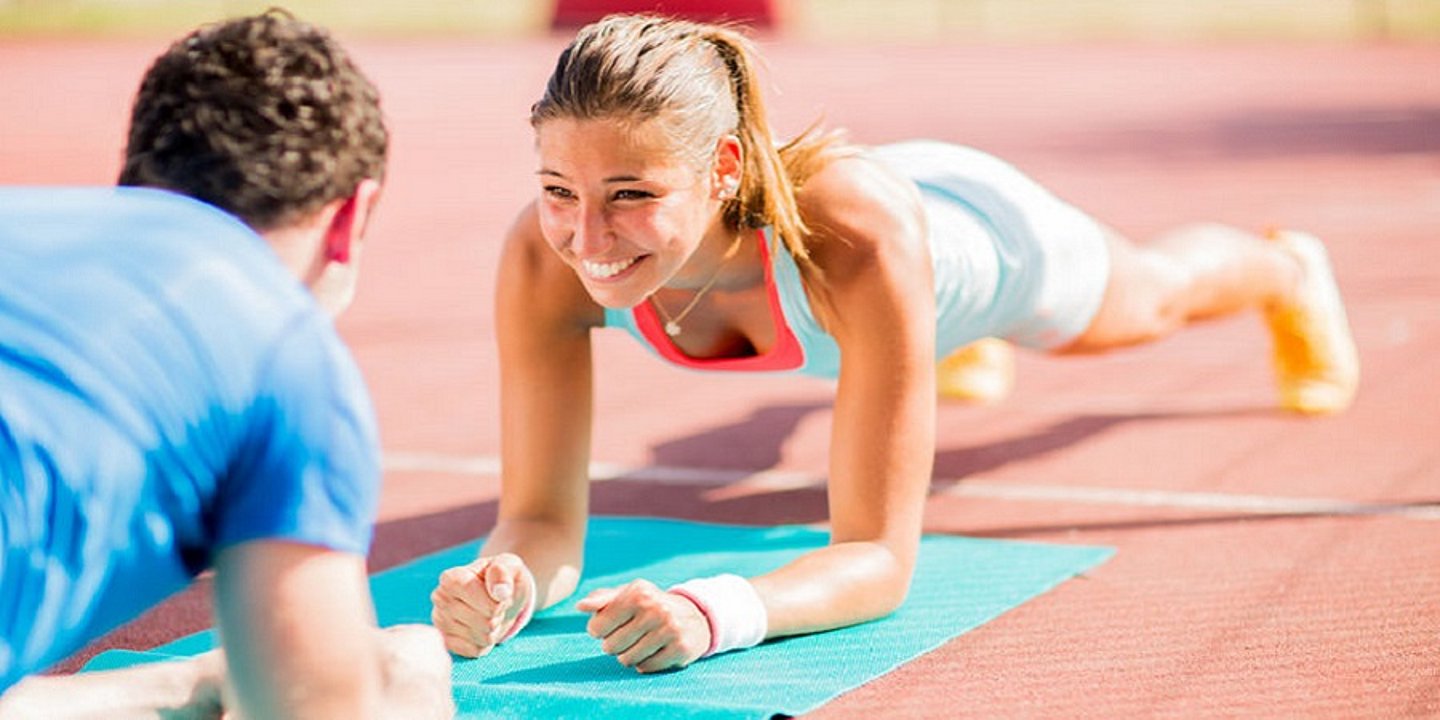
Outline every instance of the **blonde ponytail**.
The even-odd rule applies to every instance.
[[[772,226],[794,257],[804,265],[810,265],[810,256],[806,242],[810,234],[797,205],[796,193],[805,182],[831,160],[844,154],[843,136],[837,132],[822,132],[817,123],[783,146],[778,146],[772,135],[755,61],[758,57],[748,39],[728,27],[710,26],[706,37],[715,47],[730,73],[738,116],[737,134],[744,150],[745,164],[736,204],[727,210],[727,220],[735,227]]]

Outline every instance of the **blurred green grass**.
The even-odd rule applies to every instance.
[[[992,39],[1006,41],[1099,40],[1373,40],[1440,41],[1440,0],[774,0],[784,34],[811,39],[937,41]],[[0,0],[0,36],[100,36],[123,35],[172,36],[202,23],[283,5],[299,16],[347,34],[373,36],[428,36],[523,37],[547,33],[554,0],[426,0],[414,3],[373,0]]]

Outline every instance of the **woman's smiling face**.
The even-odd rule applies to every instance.
[[[610,308],[635,307],[674,278],[682,287],[698,270],[681,271],[702,241],[721,221],[721,205],[712,171],[677,153],[658,121],[631,123],[617,120],[553,118],[536,128],[540,193],[537,203],[541,228],[546,241],[576,273],[595,302]]]

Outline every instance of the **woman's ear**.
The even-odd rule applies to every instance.
[[[711,184],[713,197],[720,200],[728,200],[737,197],[743,174],[743,148],[737,136],[727,133],[717,141],[714,157],[711,166]]]

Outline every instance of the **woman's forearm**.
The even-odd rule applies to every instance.
[[[768,615],[768,638],[822,631],[855,624],[883,617],[898,608],[907,595],[913,567],[913,552],[897,552],[882,542],[840,542],[811,552],[772,572],[750,579],[764,602]]]
[[[577,587],[582,569],[585,528],[583,521],[575,524],[545,520],[519,519],[502,519],[497,524],[481,550],[481,557],[509,553],[519,556],[533,575],[539,590],[539,608],[548,607],[571,595]]]

